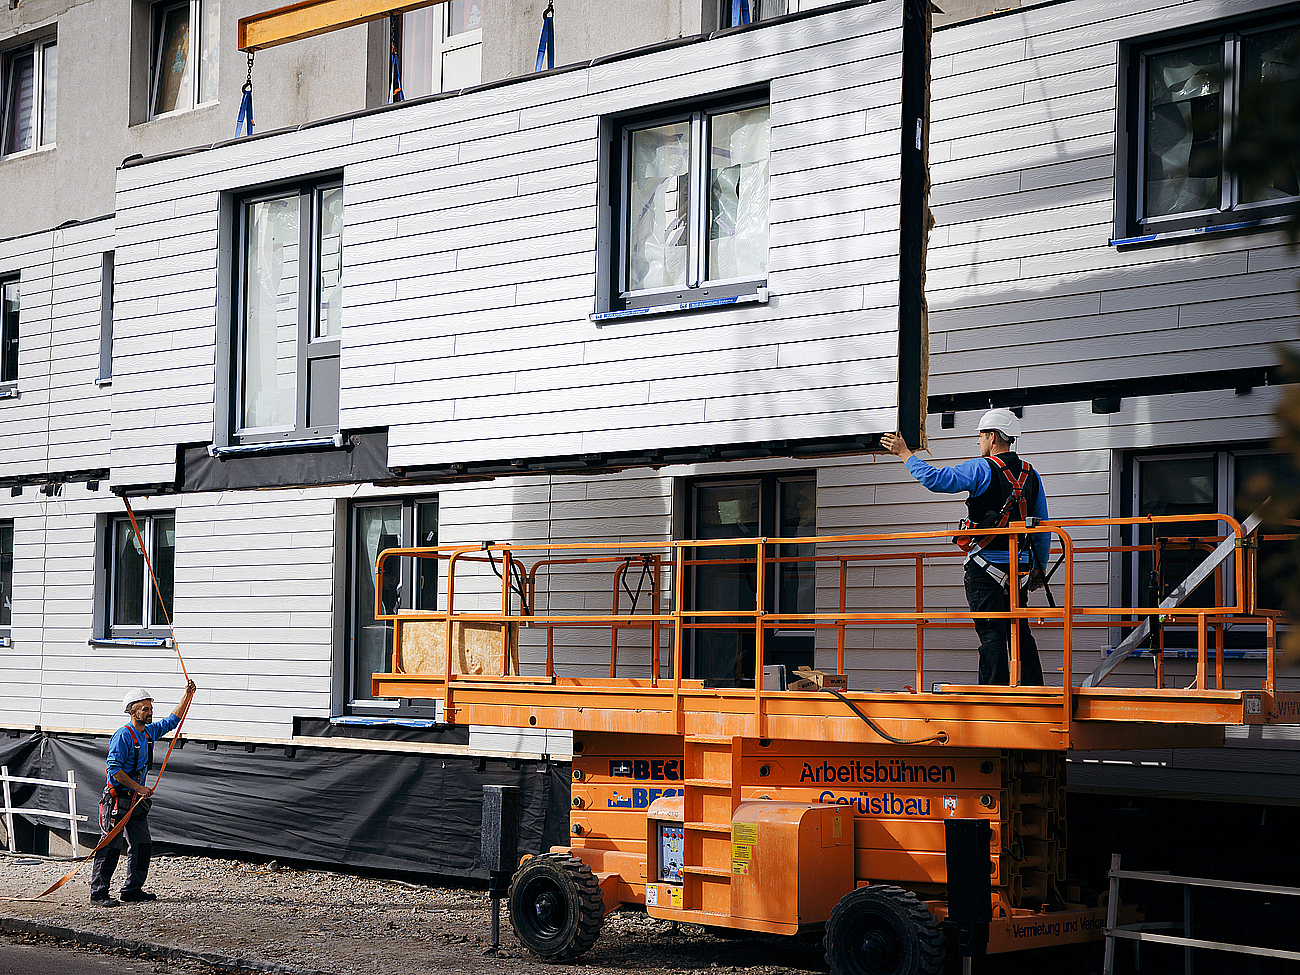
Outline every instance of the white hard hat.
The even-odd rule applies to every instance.
[[[129,712],[131,707],[138,702],[146,700],[150,701],[154,700],[153,695],[147,690],[141,687],[137,687],[127,691],[122,700],[124,712]]]
[[[978,428],[979,432],[990,431],[999,432],[1009,442],[1014,440],[1020,436],[1020,420],[1011,410],[1003,408],[996,408],[988,411],[981,417]]]

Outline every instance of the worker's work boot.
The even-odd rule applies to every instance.
[[[142,890],[130,890],[124,889],[119,894],[120,902],[147,902],[157,900],[157,895],[153,893]]]
[[[120,906],[120,901],[107,894],[100,894],[98,895],[91,895],[90,902],[93,905],[106,908],[111,908]]]

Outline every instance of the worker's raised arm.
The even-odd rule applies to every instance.
[[[172,713],[179,720],[183,719],[192,701],[196,689],[196,684],[191,680],[187,682],[186,692],[184,696]]]

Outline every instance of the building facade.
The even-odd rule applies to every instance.
[[[422,702],[375,700],[368,675],[387,666],[386,628],[374,622],[374,557],[391,545],[494,541],[662,543],[677,538],[889,532],[955,525],[961,502],[925,493],[877,441],[910,422],[938,464],[973,456],[976,419],[990,405],[1018,407],[1026,431],[1019,447],[1042,474],[1056,518],[1241,511],[1257,474],[1286,470],[1272,446],[1276,345],[1296,336],[1296,258],[1279,227],[1300,196],[1295,180],[1243,187],[1221,161],[1241,92],[1290,78],[1300,6],[1135,0],[1102,8],[1067,0],[999,13],[951,11],[910,50],[903,2],[755,5],[749,24],[731,25],[732,3],[690,2],[556,5],[556,69],[532,73],[542,3],[465,0],[257,53],[252,65],[256,137],[230,139],[249,69],[233,38],[250,3],[22,2],[0,14],[4,126],[0,165],[0,281],[5,301],[0,406],[0,728],[62,741],[70,760],[93,766],[94,744],[118,725],[121,688],[145,682],[164,701],[180,688],[170,628],[201,691],[185,728],[244,776],[268,749],[302,763],[331,734],[400,736],[387,753],[476,768],[484,757],[549,769],[569,756],[566,735],[476,727],[453,741]],[[1300,801],[1296,740],[1274,727],[1267,739],[1231,740],[1224,755],[1115,756],[1072,763],[1079,788],[1127,795],[1198,793],[1285,805]],[[850,686],[900,688],[912,681],[916,644],[899,628],[858,632],[849,659]],[[1135,605],[1150,567],[1134,555],[1081,562],[1077,592],[1099,604]],[[972,636],[948,630],[926,639],[926,674],[936,682],[973,680]],[[1258,631],[1241,631],[1226,666],[1231,687],[1255,686],[1264,674]],[[904,608],[900,579],[857,579],[851,596],[864,610]],[[956,568],[930,577],[928,608],[965,608]],[[834,584],[810,575],[789,596],[802,611],[833,608]],[[692,675],[722,680],[737,650],[695,645]],[[1076,681],[1102,660],[1115,632],[1097,628],[1075,650]],[[608,597],[572,580],[547,592],[548,605],[580,608]],[[832,665],[834,646],[811,636],[790,646],[791,661]],[[437,598],[438,579],[410,578],[393,606]],[[601,666],[601,648],[576,643],[561,650],[575,668]],[[119,496],[130,497],[157,579],[155,589]],[[308,859],[342,859],[343,841],[288,850]],[[557,816],[549,793],[536,799],[538,842]],[[467,873],[473,865],[430,855],[425,869]],[[927,237],[905,225],[926,203],[934,219]],[[1147,681],[1148,660],[1127,662],[1117,679]],[[1101,544],[1127,541],[1101,526],[1075,536]],[[395,49],[407,102],[391,105]],[[521,666],[536,666],[544,647],[523,640]],[[906,173],[928,159],[929,193]],[[1062,655],[1044,639],[1049,684]],[[1169,670],[1186,681],[1194,662],[1174,659]]]

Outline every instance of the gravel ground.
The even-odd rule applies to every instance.
[[[666,975],[708,972],[712,975],[801,975],[826,973],[820,943],[747,936],[720,937],[693,925],[674,925],[630,909],[608,915],[595,947],[575,964],[543,964],[518,946],[502,906],[500,953],[490,956],[490,900],[486,892],[288,866],[169,854],[154,858],[148,887],[160,896],[156,902],[106,909],[89,905],[89,863],[62,889],[39,901],[0,901],[0,927],[10,937],[31,937],[32,925],[42,926],[40,937],[87,943],[102,938],[107,949],[161,959],[160,972],[258,971],[336,975],[407,975],[436,972],[494,975],[521,973],[577,975],[627,971]],[[977,972],[1082,975],[1100,970],[1099,944],[976,960]],[[0,891],[7,897],[31,897],[71,868],[67,862],[3,854],[0,858]],[[960,960],[949,956],[947,972],[960,972]]]

